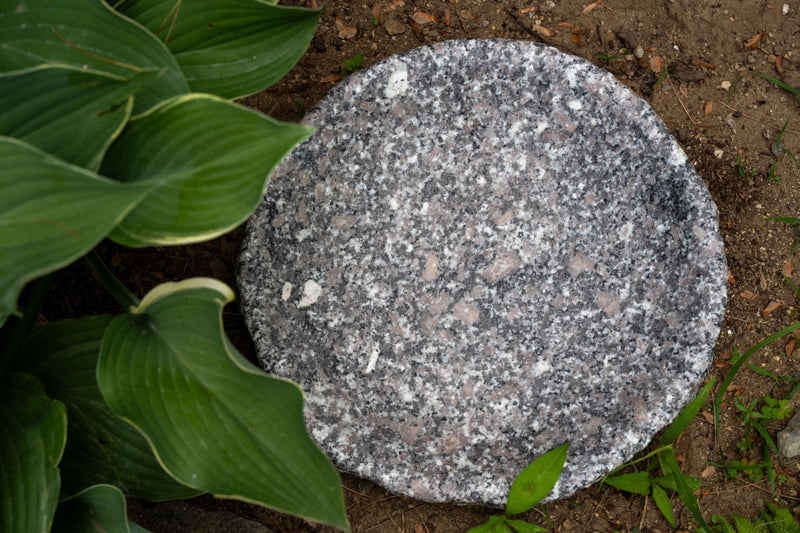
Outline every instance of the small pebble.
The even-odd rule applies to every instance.
[[[641,45],[637,45],[634,49],[633,55],[638,59],[642,58],[644,55],[644,50],[642,46]]]

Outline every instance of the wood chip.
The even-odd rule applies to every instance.
[[[759,283],[762,291],[766,291],[768,288],[766,277],[762,274],[761,273]]]
[[[709,100],[710,101],[706,101],[704,108],[704,115],[707,116],[713,111],[713,102]]]
[[[326,83],[335,82],[341,80],[343,76],[340,74],[331,74],[331,75],[324,77],[319,80],[320,83]]]
[[[701,414],[702,418],[707,422],[713,424],[714,422],[714,416],[712,412],[708,411],[702,411]]]
[[[447,27],[451,27],[451,12],[449,8],[445,9],[444,20],[444,22]]]
[[[728,271],[728,281],[731,285],[735,285],[736,283],[735,279],[731,271],[729,269]]]
[[[662,72],[662,68],[663,62],[661,56],[655,56],[650,59],[649,63],[651,70],[657,74],[659,74]]]
[[[381,18],[381,4],[377,2],[373,5],[373,6],[372,10],[375,23],[376,22],[380,22]]]
[[[529,6],[531,7],[524,8],[520,10],[520,14],[527,14],[532,12],[536,10],[536,6]]]
[[[699,59],[694,59],[692,62],[693,65],[700,67],[711,69],[716,69],[715,65]]]
[[[797,338],[795,337],[791,337],[789,341],[785,347],[785,350],[786,356],[791,356],[794,352],[796,348],[797,344]]]
[[[340,16],[336,15],[335,18],[335,25],[338,35],[339,39],[351,39],[355,37],[357,33],[357,27],[349,27]]]
[[[777,55],[775,59],[775,66],[777,71],[781,74],[783,74],[782,61],[782,55]]]
[[[770,303],[762,312],[763,319],[764,318],[766,318],[773,312],[781,306],[782,302],[775,300],[774,300],[770,302]]]
[[[417,11],[412,16],[413,21],[420,25],[424,25],[434,23],[438,20],[433,16],[425,12]]]
[[[740,292],[740,296],[745,299],[751,301],[755,299],[756,295],[752,292],[748,290],[742,290],[744,291]]]
[[[756,49],[757,47],[757,43],[767,35],[766,33],[759,33],[744,44],[744,48],[747,49]]]
[[[701,477],[706,479],[712,477],[716,474],[716,468],[710,465],[704,469],[701,473]]]
[[[598,7],[602,4],[603,0],[595,0],[584,8],[582,12],[584,14],[582,15],[587,15],[593,10]]]
[[[789,260],[784,266],[782,270],[782,272],[783,276],[788,277],[786,278],[791,277],[791,276],[793,272],[793,267],[794,265],[793,260]]]
[[[533,24],[532,29],[541,36],[546,38],[553,37],[558,34],[556,31],[548,29],[538,24]]]
[[[574,33],[570,33],[571,39],[574,44],[581,44],[581,39],[580,35]]]

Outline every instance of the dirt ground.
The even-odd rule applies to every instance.
[[[276,118],[296,121],[345,75],[345,62],[361,54],[365,67],[392,54],[434,42],[458,38],[509,38],[542,42],[587,59],[607,69],[651,104],[684,148],[717,202],[730,271],[729,303],[712,374],[721,382],[735,347],[742,351],[797,319],[800,300],[783,278],[784,274],[800,287],[800,264],[797,246],[800,232],[768,217],[800,216],[800,172],[784,149],[800,154],[800,106],[791,94],[754,75],[759,72],[800,88],[800,2],[796,0],[696,0],[395,0],[367,1],[329,0],[307,55],[280,83],[244,102]],[[766,481],[724,480],[722,471],[707,464],[725,459],[760,461],[760,441],[748,455],[734,446],[745,434],[730,400],[721,413],[721,431],[716,436],[706,407],[675,445],[684,472],[702,480],[700,506],[707,521],[715,514],[753,516],[769,500],[800,513],[799,463],[775,464],[784,479],[772,494]],[[369,482],[343,474],[349,518],[354,532],[461,533],[485,521],[496,510],[432,504],[392,495]],[[251,505],[203,497],[185,502],[162,504],[132,501],[130,513],[137,522],[155,532],[200,532],[255,531],[298,532],[330,530]],[[523,516],[554,531],[667,531],[671,529],[648,498],[594,486]],[[217,240],[197,246],[133,251],[106,245],[102,254],[124,268],[127,283],[140,295],[162,281],[211,274],[233,285],[234,266],[241,230]],[[777,374],[800,378],[800,352],[784,339],[757,353],[749,362]],[[785,395],[789,387],[744,368],[729,392],[747,402],[764,394]],[[231,305],[225,315],[232,339],[245,354],[253,354],[237,310]],[[76,302],[64,280],[55,286],[73,302],[69,314],[102,304]],[[692,529],[690,515],[676,497],[672,499],[680,529]],[[774,436],[787,422],[768,422],[767,429]],[[280,2],[311,7],[316,1]]]

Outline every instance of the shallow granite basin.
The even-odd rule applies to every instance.
[[[687,157],[649,106],[606,72],[581,59],[529,41],[447,41],[393,56],[345,79],[303,119],[319,129],[277,168],[262,205],[248,223],[238,276],[243,311],[266,371],[298,381],[307,395],[306,416],[311,434],[340,468],[373,480],[390,490],[424,500],[503,505],[513,478],[534,458],[568,440],[571,444],[565,471],[549,499],[565,497],[599,479],[648,444],[654,434],[672,420],[697,391],[709,367],[725,309],[727,271],[714,203]]]

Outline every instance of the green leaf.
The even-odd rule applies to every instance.
[[[519,533],[538,533],[547,532],[547,529],[530,523],[522,520],[512,519],[508,518],[510,519],[506,519],[506,523],[513,529]]]
[[[195,0],[191,1],[129,0],[118,5],[118,10],[141,23],[162,40],[174,55],[193,92],[209,93],[232,99],[259,92],[282,78],[303,55],[313,36],[322,11],[280,6],[257,0]]]
[[[676,528],[676,524],[669,497],[665,491],[661,487],[656,484],[652,484],[652,497],[657,507],[673,529]]]
[[[144,184],[119,184],[103,178],[83,169],[69,165],[21,141],[6,137],[0,137],[0,255],[0,325],[14,309],[17,295],[26,282],[64,266],[92,249],[144,195],[151,186]]]
[[[133,94],[145,81],[155,78],[157,71],[133,72],[130,79],[124,79],[101,72],[94,72],[67,66],[42,65],[31,69],[0,74],[0,92],[3,96],[4,104],[0,111],[0,135],[21,139],[44,151],[75,165],[96,170],[106,149],[128,119],[133,105]]]
[[[333,466],[308,435],[304,422],[302,392],[294,383],[266,375],[241,356],[229,342],[222,329],[222,307],[233,298],[233,291],[216,279],[198,278],[176,283],[162,284],[150,292],[130,314],[116,317],[105,332],[98,369],[98,383],[106,402],[113,411],[133,424],[146,436],[163,467],[182,483],[220,496],[241,499],[344,529],[348,527],[339,477]]]
[[[668,470],[672,475],[679,495],[684,504],[690,512],[698,526],[706,530],[709,529],[703,517],[699,507],[698,501],[692,490],[686,482],[685,477],[680,471],[674,452],[673,448],[669,448],[658,454],[662,465],[662,469]]]
[[[651,478],[652,483],[668,490],[677,491],[678,489],[675,479],[671,472],[669,474],[662,476]],[[702,484],[698,479],[685,474],[679,473],[688,489],[693,492],[701,488]]]
[[[678,437],[688,426],[695,417],[705,402],[713,386],[715,378],[712,376],[711,378],[700,391],[696,397],[689,403],[672,423],[667,428],[664,432],[658,443],[659,445],[672,444]]]
[[[535,460],[519,474],[512,484],[509,493],[508,501],[506,507],[506,514],[512,515],[526,511],[538,503],[552,490],[561,474],[566,459],[569,443],[565,443],[541,456]]]
[[[19,373],[8,374],[0,389],[0,428],[0,501],[0,531],[7,533],[36,533],[49,531],[58,500],[60,483],[57,465],[64,449],[67,431],[66,410],[61,403],[46,396],[44,385],[31,375]]]
[[[507,524],[509,519],[502,515],[494,515],[485,523],[470,529],[467,533],[500,533],[511,532]]]
[[[649,494],[651,485],[649,473],[646,471],[638,471],[604,479],[603,483],[607,484],[624,491],[637,494]]]
[[[128,522],[125,498],[120,490],[110,485],[93,485],[80,493],[64,501],[58,506],[52,530],[53,533],[94,533],[98,532],[117,533],[132,533]],[[142,532],[142,527],[137,529]]]
[[[62,478],[62,493],[74,494],[91,485],[107,483],[115,485],[129,495],[152,500],[180,499],[196,495],[201,492],[178,483],[161,468],[144,437],[132,426],[115,415],[105,404],[97,384],[96,373],[101,344],[105,330],[113,317],[108,314],[74,320],[64,320],[51,323],[35,330],[26,341],[22,351],[26,354],[27,370],[43,381],[50,396],[64,402],[68,415],[69,438],[60,467]]]
[[[190,95],[172,100],[144,116],[131,120],[118,139],[111,145],[101,168],[102,174],[124,182],[147,182],[157,184],[157,189],[136,207],[111,234],[111,238],[128,246],[179,244],[206,240],[225,233],[245,220],[260,202],[267,177],[272,169],[286,153],[313,130],[303,126],[280,123],[253,111],[217,98],[203,95]]]
[[[111,9],[102,0],[71,0],[63,2],[48,0],[26,0],[22,2],[3,2],[0,6],[0,73],[32,67],[42,64],[61,63],[92,70],[108,72],[126,78],[137,72],[153,69],[164,72],[161,76],[146,83],[137,94],[133,113],[140,113],[168,98],[189,92],[189,87],[175,59],[166,47],[146,29]]]

